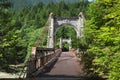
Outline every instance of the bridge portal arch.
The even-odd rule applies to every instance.
[[[57,33],[60,29],[62,27],[71,27],[73,30],[74,28],[74,30],[76,33],[76,35],[78,31],[76,27],[75,29],[75,26],[70,24],[65,24],[67,23],[63,24],[59,26],[55,29],[55,34],[57,34]],[[77,38],[77,35],[76,36]]]
[[[54,16],[54,14],[52,13],[50,13],[49,18],[48,30],[48,34],[47,47],[50,48],[55,48],[55,39],[56,31],[57,31],[60,26],[61,28],[61,25],[70,25],[74,28],[75,32],[76,30],[77,38],[81,38],[83,36],[83,32],[84,22],[85,19],[82,13],[81,11],[78,17],[59,17],[59,18]]]

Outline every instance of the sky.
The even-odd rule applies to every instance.
[[[94,0],[87,0],[91,2],[92,1]]]

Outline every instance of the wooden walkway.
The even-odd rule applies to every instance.
[[[79,80],[83,80],[81,77],[81,76],[83,73],[82,66],[81,68],[80,63],[77,58],[74,54],[70,54],[69,52],[63,52],[57,61],[54,65],[54,66],[48,69],[48,72],[45,73],[41,75],[41,74],[39,75],[43,78],[48,78],[46,77],[53,78],[69,78],[70,79],[75,78],[79,78]]]

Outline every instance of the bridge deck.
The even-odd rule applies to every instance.
[[[81,65],[80,67],[80,62],[78,60],[75,55],[71,54],[68,52],[63,52],[55,64],[51,69],[49,72],[44,73],[41,77],[64,77],[73,78],[80,77],[83,72],[82,67]]]

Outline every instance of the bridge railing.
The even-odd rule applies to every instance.
[[[48,66],[49,67],[59,56],[61,52],[61,50],[60,49],[56,50],[53,48],[47,48],[33,47],[32,50],[30,57],[30,60],[28,61],[27,72],[27,77],[33,77],[37,75],[43,71],[46,66]]]

